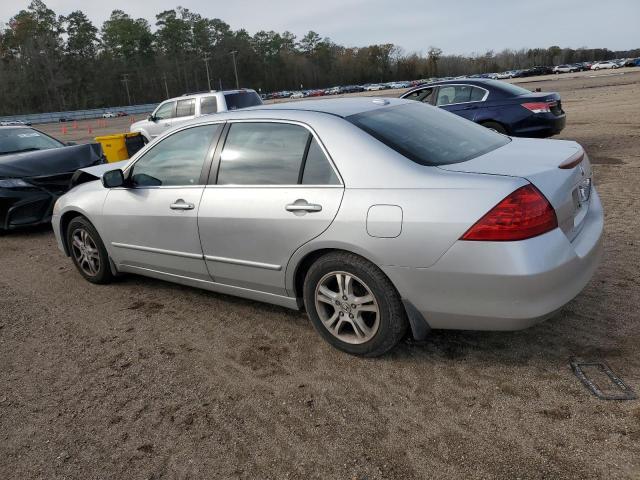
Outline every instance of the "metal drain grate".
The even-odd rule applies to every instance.
[[[628,386],[614,373],[606,362],[588,362],[571,359],[570,364],[574,373],[583,384],[597,397],[604,400],[633,400],[638,398],[632,389]],[[600,376],[600,382],[596,381],[592,376]],[[590,376],[588,371],[592,371]]]

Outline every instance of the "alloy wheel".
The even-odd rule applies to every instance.
[[[324,275],[318,283],[315,292],[315,304],[317,312],[325,328],[334,336],[344,342],[352,344],[362,344],[372,339],[377,332],[380,324],[380,314],[378,304],[371,290],[364,281],[352,274],[342,271],[336,271]]]
[[[88,231],[83,228],[77,228],[72,235],[72,244],[71,246],[73,255],[80,269],[87,275],[92,277],[97,275],[100,270],[100,258],[99,251],[95,242]]]

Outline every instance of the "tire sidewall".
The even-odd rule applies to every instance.
[[[315,329],[328,343],[341,350],[354,355],[367,356],[376,356],[381,349],[388,350],[385,346],[389,338],[393,336],[393,327],[391,323],[393,312],[391,301],[393,295],[398,296],[396,292],[385,291],[385,287],[373,276],[370,269],[375,267],[364,268],[355,263],[335,258],[321,259],[310,268],[305,279],[304,288],[304,301],[307,312]],[[379,325],[378,330],[372,339],[362,344],[352,344],[342,341],[330,333],[322,322],[316,309],[315,292],[318,282],[327,274],[334,271],[353,274],[364,282],[374,296],[379,309]]]

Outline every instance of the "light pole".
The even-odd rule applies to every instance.
[[[237,69],[236,60],[236,54],[239,52],[236,50],[232,51],[229,53],[232,55],[233,61],[234,70],[236,86],[236,89],[239,89],[239,85]]]
[[[122,82],[124,83],[127,95],[128,105],[131,105],[131,101],[128,83],[129,83],[129,74],[123,74],[123,77]]]
[[[163,78],[165,90],[167,100],[169,97],[169,92],[167,82],[167,77],[164,73],[162,78]]]
[[[209,57],[205,57],[203,60],[205,64],[206,68],[207,79],[208,89],[211,90],[211,86],[210,75],[209,69],[208,62],[210,59]]]

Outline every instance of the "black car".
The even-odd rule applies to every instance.
[[[543,138],[557,134],[565,127],[566,115],[562,108],[560,94],[553,92],[533,92],[509,83],[486,79],[462,79],[437,82],[416,87],[403,94],[401,98],[416,100],[439,107],[487,127],[511,136]]]
[[[535,76],[551,74],[553,73],[553,69],[552,67],[540,66],[535,66],[528,69],[522,71],[522,76],[527,77],[531,76]]]
[[[40,224],[50,222],[54,203],[56,199],[70,188],[72,176],[77,169],[104,163],[105,159],[99,144],[69,145],[59,141],[35,129],[24,126],[0,126],[0,232],[20,227]]]

